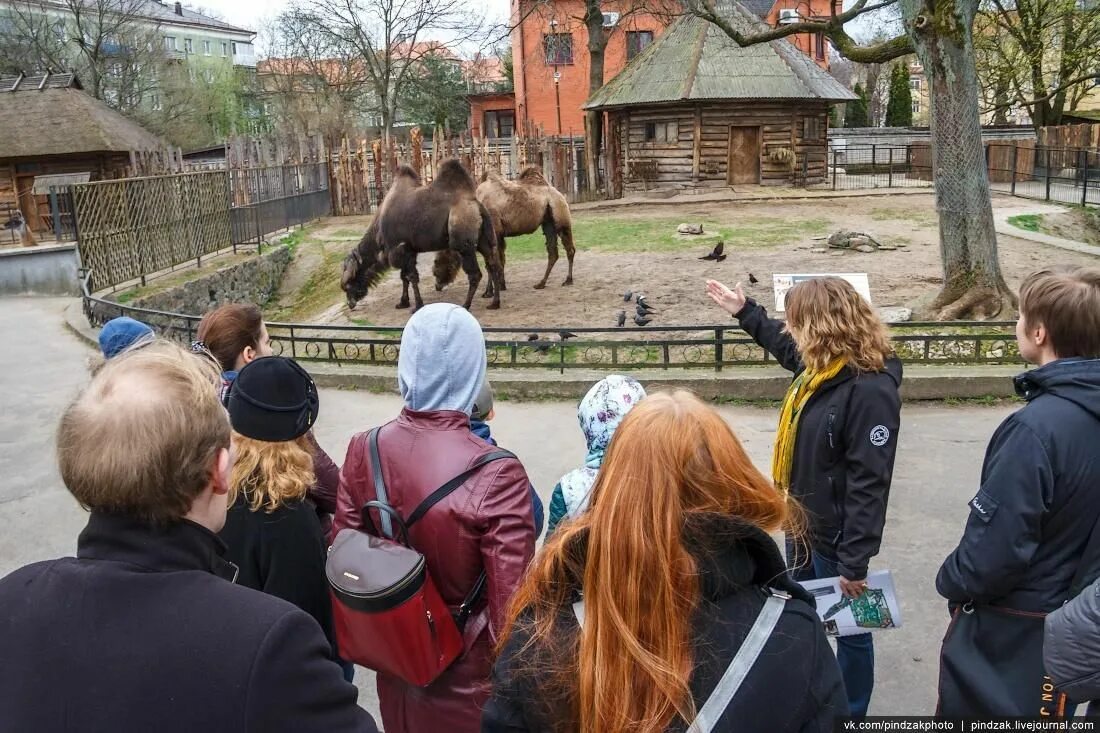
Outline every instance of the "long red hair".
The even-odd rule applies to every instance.
[[[676,717],[690,722],[696,714],[689,686],[694,664],[691,642],[691,619],[701,596],[695,561],[683,543],[682,528],[689,512],[732,514],[768,532],[789,526],[792,507],[750,460],[737,437],[717,412],[688,391],[651,394],[629,413],[615,433],[596,482],[587,513],[560,528],[537,557],[510,607],[508,635],[521,628],[529,639],[517,656],[516,673],[529,675],[543,696],[548,719],[561,729],[589,733],[654,733],[665,730]],[[578,586],[583,592],[586,619],[580,636],[554,631],[562,609],[568,609]]]

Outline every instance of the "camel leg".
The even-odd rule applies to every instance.
[[[558,250],[557,233],[552,221],[544,221],[542,228],[545,238],[548,260],[546,270],[543,278],[539,283],[535,285],[535,289],[544,289],[555,264],[559,257]]]
[[[486,289],[486,294],[491,294],[493,300],[487,308],[492,311],[500,308],[500,299],[502,272],[498,250],[493,246],[486,243],[479,242],[478,249],[481,253],[485,261],[489,276],[489,283]]]
[[[571,227],[563,227],[560,231],[560,235],[566,254],[568,261],[568,274],[566,280],[561,284],[564,286],[573,285],[573,270],[575,253],[576,251],[572,233]]]
[[[497,251],[500,269],[499,275],[500,291],[507,291],[505,276],[505,263],[506,259],[505,255],[506,245],[506,238],[502,235],[498,237],[497,247]]]
[[[462,262],[462,266],[468,277],[469,283],[468,291],[464,306],[468,311],[471,308],[473,300],[480,282],[482,275],[476,256],[477,252],[476,249],[471,247],[461,252]]]

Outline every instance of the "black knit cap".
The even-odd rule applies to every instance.
[[[256,359],[244,366],[232,384],[228,398],[228,409],[233,429],[240,434],[253,439],[268,442],[281,442],[294,440],[308,432],[317,419],[319,402],[316,386],[307,372],[294,361],[285,357],[271,356]]]

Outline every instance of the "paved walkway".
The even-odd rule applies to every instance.
[[[873,714],[928,714],[934,709],[938,647],[947,623],[945,603],[934,592],[934,577],[940,562],[958,540],[978,478],[984,444],[1011,407],[906,405],[884,549],[874,566],[894,569],[902,602],[905,628],[878,635],[878,684],[872,705]],[[85,516],[62,487],[55,467],[53,437],[60,410],[87,379],[85,363],[91,350],[60,326],[63,300],[0,298],[0,372],[7,402],[0,434],[0,576],[23,564],[72,552]],[[558,477],[583,459],[584,448],[572,403],[500,403],[493,429],[501,444],[519,454],[545,501]],[[401,408],[398,398],[322,388],[322,409],[317,431],[320,442],[341,462],[350,436],[390,418]],[[759,467],[768,466],[776,416],[771,409],[745,407],[719,407]],[[360,670],[361,704],[377,713],[371,675]]]
[[[1019,205],[1010,209],[995,208],[994,212],[996,233],[1047,245],[1062,249],[1100,257],[1100,246],[1092,245],[1083,242],[1057,237],[1040,232],[1035,232],[1019,228],[1009,223],[1010,218],[1021,215],[1034,214],[1056,214],[1066,212],[1066,207],[1062,206],[1037,203],[1024,202],[1017,199]]]

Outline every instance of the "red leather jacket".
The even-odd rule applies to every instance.
[[[454,610],[461,604],[484,567],[487,575],[486,589],[467,625],[467,652],[428,688],[416,688],[380,673],[378,687],[384,727],[387,733],[438,731],[459,733],[480,731],[481,710],[489,694],[488,682],[496,640],[503,627],[507,607],[534,553],[535,536],[528,477],[521,463],[513,458],[493,462],[478,471],[467,482],[433,507],[410,531],[410,543],[425,556],[428,569],[441,596]],[[397,419],[382,428],[379,437],[382,471],[391,504],[401,516],[407,517],[425,497],[495,448],[471,434],[468,415],[454,411],[417,412],[405,408]],[[333,533],[349,528],[365,530],[360,508],[375,497],[367,432],[352,438],[342,470]]]

